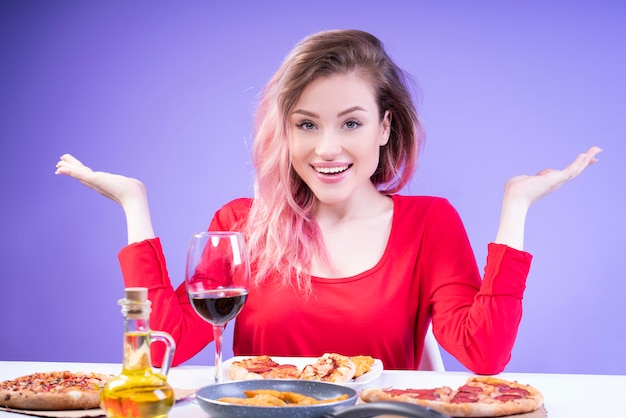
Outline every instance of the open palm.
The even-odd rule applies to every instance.
[[[60,174],[67,175],[78,180],[86,186],[115,201],[123,206],[125,202],[132,198],[145,193],[145,187],[139,180],[116,174],[105,172],[92,170],[70,154],[64,154],[60,159],[56,166],[56,174]]]
[[[559,189],[562,185],[578,176],[586,168],[597,161],[595,157],[601,150],[599,147],[595,146],[581,154],[569,165],[563,169],[559,170],[553,169],[545,169],[533,176],[529,175],[522,175],[516,176],[508,180],[505,185],[505,192],[509,197],[521,200],[529,206],[542,197],[550,193]]]

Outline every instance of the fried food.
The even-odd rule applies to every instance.
[[[255,390],[248,390],[244,391],[245,398],[237,397],[224,397],[217,400],[223,402],[241,405],[256,406],[299,406],[321,404],[335,402],[347,399],[349,395],[345,394],[335,398],[327,399],[318,399],[295,392],[284,391],[284,392],[268,389],[259,389]]]
[[[253,406],[287,406],[286,402],[274,396],[270,395],[263,394],[259,394],[252,397],[243,398],[235,397],[227,397],[218,399],[219,401],[233,404]]]

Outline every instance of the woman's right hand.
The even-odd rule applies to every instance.
[[[146,189],[142,182],[136,179],[100,171],[94,171],[70,154],[64,154],[56,165],[55,174],[63,174],[76,179],[88,187],[113,200],[122,206],[126,216],[128,232],[128,244],[155,237],[154,236],[149,209]]]
[[[94,171],[70,154],[64,154],[56,165],[56,169],[55,174],[63,174],[69,176],[78,180],[86,186],[115,201],[123,207],[132,200],[145,197],[146,193],[144,185],[138,180],[120,175],[99,171]]]

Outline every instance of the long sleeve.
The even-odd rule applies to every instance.
[[[172,365],[178,365],[194,356],[213,340],[213,331],[211,325],[198,316],[191,304],[186,293],[184,281],[175,290],[170,280],[166,265],[166,261],[159,238],[154,238],[129,245],[123,248],[118,255],[125,284],[128,287],[148,287],[148,297],[152,304],[152,310],[150,318],[150,325],[152,329],[168,332],[174,339],[177,345]],[[250,205],[250,199],[238,199],[223,207],[214,217],[209,228],[211,230],[232,230],[248,210]],[[153,344],[152,349],[152,359],[154,364],[160,365],[163,355],[163,347],[159,344]]]
[[[423,260],[430,265],[424,267],[425,278],[431,285],[430,290],[434,333],[440,344],[470,370],[482,374],[492,374],[501,372],[509,361],[522,315],[522,299],[531,260],[531,254],[498,244],[489,244],[487,260],[483,280],[478,273],[473,252],[461,221],[452,206],[439,204],[437,216],[446,222],[435,222],[426,229],[424,250],[427,255]]]
[[[174,291],[168,275],[164,256],[159,239],[155,238],[126,246],[118,255],[126,287],[148,287],[148,297],[152,304],[152,312],[150,318],[150,325],[152,329],[168,332],[174,339],[177,346],[172,365],[177,365],[191,358],[205,347],[213,338],[212,326],[196,314],[190,303],[183,283]],[[152,360],[155,365],[160,365],[163,357],[163,348],[161,344],[152,344]]]

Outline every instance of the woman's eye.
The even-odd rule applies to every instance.
[[[304,122],[297,123],[296,126],[301,129],[306,130],[312,130],[316,127],[315,126],[312,122],[308,121],[302,121]]]
[[[362,124],[360,124],[360,123],[355,120],[350,120],[346,122],[344,126],[348,129],[355,129]]]

